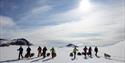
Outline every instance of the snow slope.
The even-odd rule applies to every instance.
[[[0,47],[0,63],[125,63],[125,45],[124,47],[125,41],[122,42],[118,43],[114,45],[105,47],[99,47],[99,54],[97,54],[101,57],[100,58],[96,58],[94,55],[94,51],[93,54],[93,58],[84,59],[84,56],[76,56],[78,57],[74,60],[71,60],[71,57],[69,57],[69,53],[72,52],[72,48],[71,47],[55,48],[55,49],[57,53],[57,57],[53,59],[52,59],[49,57],[48,57],[44,59],[41,58],[43,57],[31,59],[27,59],[19,60],[19,61],[17,60],[18,56],[18,51],[16,50],[20,47],[18,46],[14,46],[4,47]],[[38,56],[37,55],[37,47],[39,46],[31,46],[32,50],[31,52],[35,53],[36,55],[34,57]],[[104,58],[103,53],[107,53],[111,55],[111,60],[107,59]],[[23,46],[24,50],[24,54],[26,53],[25,51],[27,47],[28,46]],[[78,48],[80,52],[84,51],[81,49],[84,47],[80,47]],[[50,50],[46,51],[49,52],[49,51]]]

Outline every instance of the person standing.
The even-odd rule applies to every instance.
[[[55,50],[53,46],[52,49],[50,49],[52,57],[53,59],[56,55]]]
[[[79,50],[76,48],[76,45],[73,50],[74,58],[75,60],[76,56],[76,52]]]
[[[41,54],[42,48],[39,46],[37,50],[38,52],[38,56],[36,57],[40,57],[42,53]]]
[[[29,58],[31,54],[31,49],[28,45],[27,51],[26,49],[27,53],[27,58]]]
[[[97,52],[98,54],[98,50],[97,45],[94,50],[95,52],[95,56],[98,57]]]
[[[20,55],[23,59],[23,54],[22,56],[23,53],[23,49],[21,45],[19,49],[18,48],[19,53],[18,58],[20,61]]]
[[[43,58],[47,57],[46,56],[46,52],[47,50],[46,45],[43,49]]]
[[[85,46],[83,50],[84,50],[84,54],[86,60],[87,56],[86,58],[87,52],[87,47]]]
[[[92,59],[92,48],[90,47],[89,46],[88,54]]]

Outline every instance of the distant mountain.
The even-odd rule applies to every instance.
[[[70,44],[66,45],[66,47],[78,47],[78,46],[73,44]]]
[[[0,41],[3,41],[8,39],[0,39]]]
[[[0,39],[0,47],[12,45],[32,45],[29,41],[24,38],[19,38],[17,39],[8,40],[6,39]]]
[[[13,39],[10,44],[11,45],[32,45],[29,41],[24,38],[20,38],[18,39]]]
[[[7,46],[9,46],[9,41],[6,39],[0,39],[0,47]]]

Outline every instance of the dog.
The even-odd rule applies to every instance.
[[[104,53],[104,57],[107,59],[110,59],[111,57],[111,55]]]

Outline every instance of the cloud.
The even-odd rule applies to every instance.
[[[33,8],[31,12],[29,13],[35,13],[33,14],[41,13],[42,11],[42,13],[47,11],[51,9],[51,6],[45,5],[45,6]]]
[[[16,31],[18,28],[18,27],[14,21],[11,17],[4,16],[0,16],[0,38],[9,38],[9,39],[15,36],[18,36],[14,33],[19,33]]]
[[[104,36],[102,34],[104,33],[96,32],[87,32],[83,33],[81,32],[79,33],[75,33],[70,36],[73,37],[93,37],[100,36]]]
[[[22,19],[18,21],[23,22],[21,21],[25,22],[23,21],[28,22],[30,21],[28,20],[33,21],[37,21],[35,19],[39,20],[38,19],[39,17],[40,19],[42,15],[48,11],[52,9],[52,7],[48,5],[43,5],[45,6],[40,6],[34,7],[28,12],[23,14],[25,15],[21,18]]]
[[[28,33],[27,37],[26,35],[25,37],[29,38],[32,42],[41,43],[42,40],[67,40],[72,43],[78,42],[79,40],[79,44],[82,44],[87,42],[87,44],[96,45],[106,45],[116,43],[120,41],[124,40],[125,34],[124,30],[123,32],[124,27],[124,23],[125,19],[123,17],[124,10],[120,10],[125,6],[120,7],[116,7],[110,8],[112,7],[103,8],[103,7],[101,8],[97,6],[97,7],[90,12],[88,13],[80,12],[79,13],[77,9],[75,9],[62,13],[57,14],[53,16],[55,20],[65,20],[66,17],[67,22],[61,24],[50,26],[44,26],[39,27],[36,29]],[[73,19],[71,19],[75,16],[77,20]],[[67,20],[68,17],[71,20]],[[57,17],[59,16],[60,18]],[[92,42],[95,41],[94,43]],[[32,39],[31,37],[32,35]],[[82,15],[83,14],[85,15]],[[35,40],[32,40],[33,39]]]
[[[124,24],[125,19],[123,16],[125,15],[123,15],[125,11],[124,6],[110,5],[112,6],[106,5],[106,6],[99,4],[94,4],[92,10],[88,12],[83,12],[78,8],[77,7],[73,9],[58,13],[48,15],[48,13],[47,14],[48,17],[47,18],[48,21],[44,20],[43,16],[44,18],[46,14],[46,12],[49,12],[53,9],[51,6],[47,6],[39,7],[34,8],[30,11],[19,21],[20,23],[21,24],[25,26],[29,26],[29,24],[36,24],[36,25],[40,24],[41,26],[32,29],[33,25],[31,28],[23,29],[19,29],[15,31],[14,32],[15,38],[19,37],[23,37],[28,39],[29,40],[33,43],[38,44],[36,43],[40,43],[45,40],[51,41],[52,40],[56,40],[61,42],[62,41],[66,41],[70,43],[81,44],[81,45],[85,44],[94,45],[107,45],[119,42],[120,41],[124,40],[125,34],[124,27],[125,29]],[[47,24],[45,25],[43,27],[43,24]],[[56,24],[54,25],[49,25],[51,24]],[[40,19],[43,18],[43,20]],[[14,22],[13,19],[12,22]]]
[[[4,16],[0,16],[0,26],[2,27],[6,27],[4,28],[8,27],[12,27],[16,25],[12,18]]]

